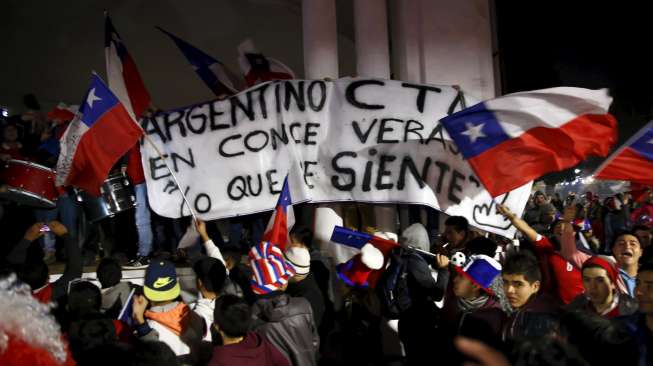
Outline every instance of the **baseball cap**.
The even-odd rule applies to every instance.
[[[177,279],[176,270],[174,264],[166,260],[152,260],[146,270],[144,282],[144,294],[147,299],[154,301],[166,301],[173,300],[180,295],[180,286]]]

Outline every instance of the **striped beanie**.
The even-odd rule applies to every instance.
[[[263,241],[257,245],[252,247],[249,252],[249,259],[252,271],[251,285],[253,292],[259,295],[277,291],[288,282],[288,279],[294,275],[295,271],[292,266],[287,263],[280,248],[271,242]]]

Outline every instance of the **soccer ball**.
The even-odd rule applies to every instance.
[[[465,263],[466,261],[466,257],[464,253],[460,252],[457,252],[453,254],[450,260],[450,262],[454,265],[458,267],[462,267]]]

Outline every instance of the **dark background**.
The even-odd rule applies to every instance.
[[[612,1],[601,4],[597,2],[536,2],[496,1],[496,19],[503,92],[508,93],[559,86],[571,86],[591,88],[609,88],[614,100],[610,110],[618,121],[619,141],[614,150],[650,120],[653,105],[651,45],[653,44],[650,11],[647,6],[624,2]],[[580,164],[579,168],[588,174],[604,159],[594,158]],[[548,175],[546,181],[572,177],[573,169],[561,173]]]

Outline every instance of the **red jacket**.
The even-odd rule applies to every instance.
[[[539,256],[546,258],[547,268],[551,274],[550,283],[543,283],[542,287],[555,293],[564,304],[568,304],[577,296],[583,293],[584,289],[582,283],[582,276],[580,270],[571,263],[563,258],[555,249],[552,243],[545,237],[541,235],[540,239],[534,242],[534,246],[536,251]]]
[[[215,346],[212,358],[209,365],[212,366],[291,366],[290,362],[263,336],[255,332],[249,332],[240,343],[232,344],[224,346]]]

